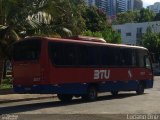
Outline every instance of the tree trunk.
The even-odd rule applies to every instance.
[[[4,64],[4,59],[0,58],[0,84],[1,84],[3,76]]]

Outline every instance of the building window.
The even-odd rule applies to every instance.
[[[117,32],[121,34],[121,29],[117,29]]]
[[[126,33],[126,36],[132,36],[132,34],[130,33]]]
[[[137,28],[137,34],[142,33],[142,28]]]

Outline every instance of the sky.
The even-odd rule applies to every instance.
[[[143,6],[145,7],[149,5],[152,5],[156,2],[160,2],[160,0],[142,0],[143,2]]]

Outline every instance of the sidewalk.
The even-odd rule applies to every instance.
[[[11,90],[0,90],[0,105],[2,103],[17,102],[24,101],[37,100],[42,99],[53,98],[56,96],[52,94],[16,94]]]

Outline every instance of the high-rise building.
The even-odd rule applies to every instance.
[[[106,14],[107,12],[107,0],[96,0],[95,3],[96,1],[96,6],[100,9],[104,11]]]
[[[143,4],[142,0],[128,0],[127,2],[128,6],[127,4],[127,9],[132,11],[135,10],[139,10],[143,8]]]
[[[111,16],[116,16],[117,13],[125,12],[129,10],[140,10],[142,8],[143,4],[142,0],[85,0],[88,6],[96,6],[100,9],[104,11],[107,15],[113,17]]]
[[[139,10],[143,8],[143,4],[142,0],[134,0],[133,10]]]
[[[96,4],[95,5],[96,1],[97,0],[85,0],[86,4],[89,6],[95,6]]]
[[[134,4],[134,0],[128,0],[127,3],[127,8],[128,10],[132,10],[133,11]]]
[[[118,13],[122,12],[126,12],[127,10],[127,0],[117,0],[116,3],[116,12]]]
[[[158,13],[160,13],[160,2],[157,2],[153,5],[151,5],[147,7],[148,9],[153,11],[153,12],[157,14]]]
[[[116,14],[116,0],[107,0],[107,15],[110,16],[115,16]]]

